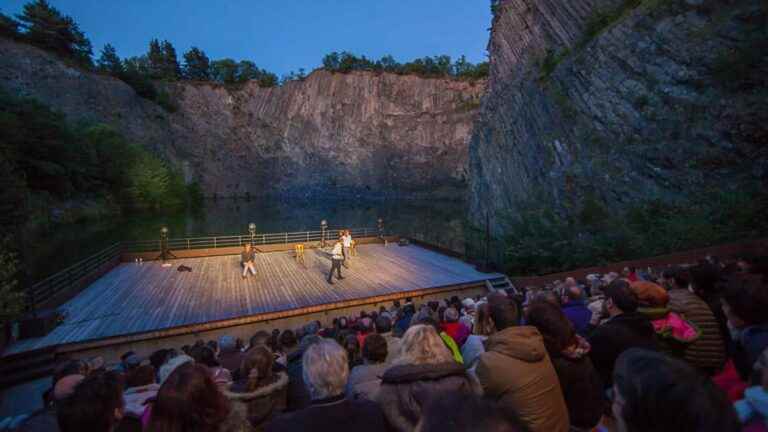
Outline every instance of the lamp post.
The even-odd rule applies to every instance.
[[[162,226],[160,230],[160,244],[161,252],[160,257],[163,263],[167,260],[169,252],[168,249],[168,240],[169,230],[166,226]]]
[[[380,216],[377,221],[379,236],[380,240],[384,238],[384,222],[382,218]]]
[[[320,224],[321,228],[321,246],[322,248],[326,247],[325,238],[326,231],[328,227],[328,222],[324,219],[323,219]]]
[[[250,233],[251,239],[251,246],[255,245],[254,244],[256,231],[256,224],[252,222],[250,224],[249,222],[248,228]]]

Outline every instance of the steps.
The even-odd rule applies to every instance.
[[[522,294],[512,283],[507,276],[500,277],[486,280],[486,286],[489,291],[492,292],[501,290],[506,292],[509,296]]]
[[[0,389],[4,389],[25,382],[52,375],[56,364],[55,352],[55,348],[51,347],[37,350],[29,351],[0,358]]]

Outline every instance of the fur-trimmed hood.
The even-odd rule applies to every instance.
[[[253,399],[261,398],[278,392],[286,388],[289,382],[289,376],[284,372],[279,372],[274,375],[278,378],[273,382],[265,386],[257,388],[257,389],[251,392],[235,392],[231,391],[232,386],[223,390],[224,395],[229,399],[235,401],[247,402]]]

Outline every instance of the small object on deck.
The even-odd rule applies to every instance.
[[[192,268],[184,265],[180,265],[177,269],[177,271],[182,272],[192,272]]]
[[[408,239],[406,238],[401,238],[398,243],[399,246],[408,246],[410,243]]]
[[[304,252],[305,248],[304,244],[298,244],[294,246],[295,257],[297,262],[303,265],[304,265]]]

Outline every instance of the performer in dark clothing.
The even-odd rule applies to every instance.
[[[243,267],[242,278],[245,279],[249,270],[254,276],[256,275],[255,264],[255,253],[250,244],[245,244],[244,250],[241,254],[241,263]]]
[[[341,274],[341,267],[343,260],[343,250],[341,241],[339,238],[336,242],[331,253],[332,255],[332,264],[327,280],[329,284],[333,284],[332,277],[334,270],[338,271],[337,272],[337,278],[340,280],[344,279]]]

